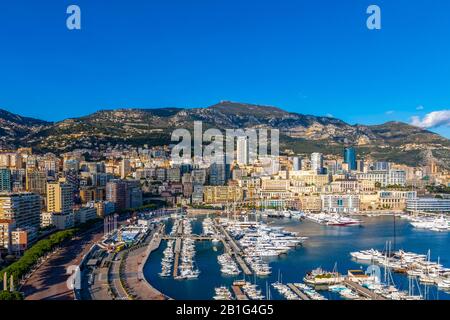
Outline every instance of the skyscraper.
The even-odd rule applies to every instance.
[[[357,163],[357,170],[360,172],[364,172],[365,170],[364,160],[358,160]]]
[[[11,174],[10,169],[6,168],[0,168],[0,192],[11,192]]]
[[[294,157],[293,160],[293,171],[297,171],[301,170],[301,162],[299,158],[300,157]]]
[[[131,171],[130,160],[125,158],[125,159],[122,160],[120,164],[120,174],[122,179],[126,178]]]
[[[210,185],[217,186],[224,185],[226,181],[226,167],[224,162],[222,163],[217,163],[215,162],[211,164],[209,174],[209,181]]]
[[[31,169],[33,170],[28,170],[26,173],[26,190],[29,192],[36,193],[41,195],[45,195],[46,194],[46,190],[47,178],[46,172],[37,170],[35,169]]]
[[[123,181],[119,180],[112,180],[106,184],[106,200],[114,203],[115,207],[118,211],[129,208],[129,200],[127,188],[127,183]]]
[[[353,147],[349,147],[344,149],[344,163],[348,164],[348,168],[351,172],[352,171],[357,169],[356,155],[356,152],[354,148]]]
[[[61,214],[71,213],[73,208],[73,187],[70,183],[66,183],[64,179],[60,179],[60,181],[47,183],[47,208],[48,212],[63,213]]]
[[[311,156],[311,170],[316,172],[318,174],[322,174],[324,170],[323,169],[323,154],[319,153],[312,153]]]
[[[249,151],[248,145],[248,141],[247,137],[238,137],[237,140],[237,161],[238,165],[248,165]]]
[[[0,193],[0,246],[9,250],[9,252],[16,251],[23,251],[31,243],[35,241],[38,234],[38,230],[40,226],[40,217],[41,209],[40,196],[32,193]]]

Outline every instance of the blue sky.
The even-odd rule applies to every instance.
[[[351,123],[375,124],[393,120],[417,123],[450,138],[450,2],[446,0],[327,0],[136,0],[118,1],[96,0],[46,1],[17,0],[0,2],[0,107],[16,113],[54,121],[89,114],[99,109],[125,107],[204,107],[222,100],[229,100],[279,106],[287,110],[306,114],[331,115]],[[69,31],[66,27],[66,7],[71,4],[79,5],[82,12],[82,31]],[[371,31],[366,28],[366,8],[371,4],[378,4],[382,11],[382,31]]]

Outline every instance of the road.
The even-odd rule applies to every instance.
[[[27,279],[20,290],[24,293],[26,300],[74,300],[73,290],[69,289],[66,283],[70,275],[67,272],[67,268],[72,265],[78,265],[85,254],[90,250],[91,246],[102,238],[103,234],[103,224],[78,236],[75,240],[71,240],[61,248],[61,250],[50,257]]]
[[[125,252],[123,251],[119,253],[118,253],[116,257],[117,258],[113,260],[109,273],[110,271],[110,276],[112,280],[111,282],[116,294],[117,294],[117,299],[124,300],[128,300],[128,295],[125,290],[124,290],[120,281],[120,275],[119,268],[120,270],[120,265],[123,255]]]

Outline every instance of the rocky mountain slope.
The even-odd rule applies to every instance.
[[[10,147],[14,147],[18,144],[21,144],[21,141],[25,141],[29,136],[38,132],[50,126],[51,123],[44,121],[36,119],[25,117],[20,116],[7,111],[0,108],[0,146],[5,148]]]
[[[53,123],[18,116],[0,109],[0,142],[4,146],[31,146],[41,151],[62,152],[80,148],[97,148],[101,149],[119,144],[126,145],[157,145],[170,143],[170,135],[175,128],[183,128],[192,129],[194,121],[202,121],[204,129],[211,127],[220,129],[249,128],[275,128],[280,130],[280,138],[283,148],[290,149],[300,153],[319,151],[326,153],[341,153],[344,145],[353,145],[357,147],[360,154],[369,154],[376,159],[389,160],[412,165],[418,165],[434,158],[445,166],[450,167],[450,140],[431,132],[401,122],[392,122],[373,126],[348,124],[338,119],[293,113],[274,107],[224,101],[206,108],[182,109],[178,108],[102,110],[84,117],[71,119]]]

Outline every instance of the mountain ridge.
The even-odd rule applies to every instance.
[[[320,151],[327,153],[340,153],[344,145],[355,145],[362,156],[369,155],[378,159],[390,160],[411,165],[418,165],[430,160],[430,151],[432,157],[446,167],[450,167],[450,140],[437,134],[402,122],[392,121],[377,125],[349,124],[337,118],[301,114],[287,111],[277,107],[227,101],[222,101],[205,108],[133,108],[103,109],[82,117],[65,119],[56,123],[20,116],[0,109],[0,146],[7,147],[30,146],[42,151],[60,153],[79,148],[97,148],[101,150],[118,144],[136,146],[144,144],[153,145],[170,143],[170,134],[176,128],[192,129],[194,121],[202,121],[205,128],[229,129],[248,128],[257,128],[280,129],[280,147],[302,153]]]

